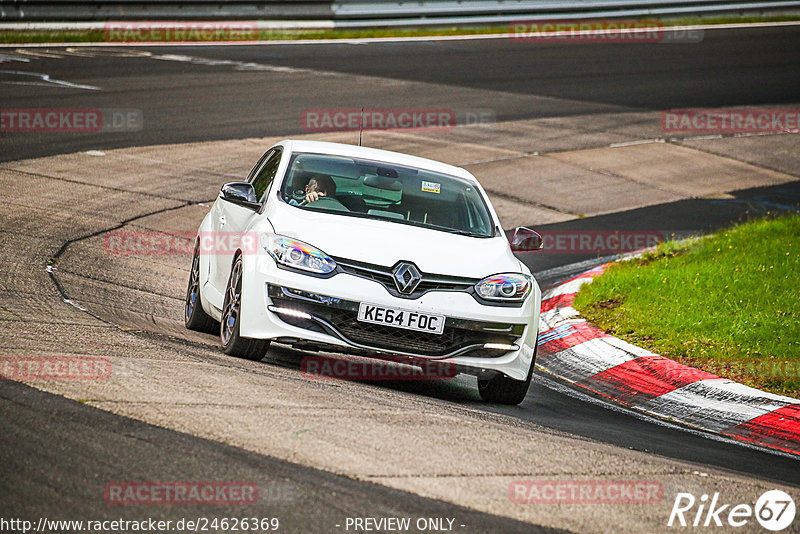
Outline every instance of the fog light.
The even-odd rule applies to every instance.
[[[274,313],[285,315],[302,319],[310,320],[313,317],[307,313],[302,311],[289,308],[285,308],[270,306],[267,308]]]

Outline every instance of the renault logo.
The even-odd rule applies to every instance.
[[[407,295],[413,293],[422,278],[421,274],[417,267],[411,263],[400,262],[393,270],[393,277],[397,288],[400,293]]]

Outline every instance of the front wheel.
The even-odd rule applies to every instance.
[[[479,393],[482,399],[487,402],[512,405],[516,405],[522,402],[527,394],[531,380],[531,375],[525,380],[520,381],[512,379],[504,375],[499,374],[491,379],[483,380],[478,379],[478,385]]]
[[[530,368],[526,380],[516,380],[500,374],[485,380],[478,379],[478,387],[479,393],[482,399],[487,402],[497,403],[511,405],[518,405],[523,401],[527,394],[532,379],[536,358],[536,349],[535,349]],[[536,345],[538,349],[538,339]]]
[[[244,338],[240,336],[242,285],[242,273],[243,269],[241,255],[235,261],[230,275],[226,290],[220,327],[220,334],[223,350],[227,354],[255,361],[262,360],[270,344],[270,340],[265,340]]]

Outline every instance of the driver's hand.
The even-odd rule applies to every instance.
[[[324,193],[315,191],[313,191],[306,194],[306,202],[308,203],[313,202],[317,200],[321,197],[324,197],[325,195]]]

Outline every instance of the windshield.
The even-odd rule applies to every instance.
[[[300,153],[293,156],[280,193],[284,201],[304,209],[324,211],[343,215],[377,219],[462,234],[489,237],[494,236],[494,225],[483,197],[470,182],[450,175],[385,163],[330,155]]]

